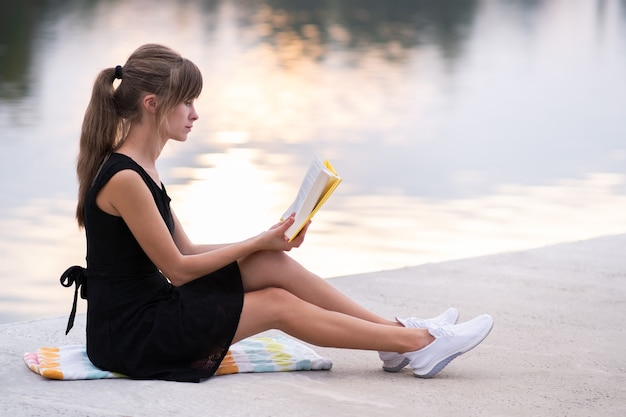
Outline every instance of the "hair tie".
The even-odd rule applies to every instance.
[[[122,79],[122,66],[118,65],[115,68],[115,78],[118,79]]]

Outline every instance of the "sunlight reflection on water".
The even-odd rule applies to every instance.
[[[201,242],[242,240],[273,225],[291,201],[314,153],[331,160],[345,180],[315,219],[305,245],[292,255],[324,277],[382,270],[626,232],[626,148],[622,110],[626,105],[624,40],[626,13],[618,2],[544,2],[468,1],[446,14],[432,2],[405,2],[406,13],[369,1],[306,6],[296,1],[277,9],[272,1],[168,2],[144,14],[145,0],[122,2],[97,1],[48,12],[28,40],[12,47],[32,54],[19,71],[2,73],[0,96],[0,193],[4,196],[0,208],[0,323],[68,313],[73,293],[58,285],[58,277],[68,265],[84,264],[84,238],[73,220],[75,199],[74,163],[80,124],[95,74],[102,68],[122,63],[135,47],[148,41],[169,44],[196,62],[203,71],[205,86],[197,106],[201,116],[186,144],[168,144],[160,162],[161,176],[190,237]],[[388,15],[367,12],[381,6]],[[155,37],[153,27],[169,27]],[[14,73],[28,75],[13,81]]]

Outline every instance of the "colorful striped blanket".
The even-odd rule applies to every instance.
[[[307,346],[300,342],[282,335],[274,335],[265,337],[252,337],[233,344],[218,369],[215,375],[222,375],[240,373],[315,370],[328,370],[332,368],[332,361],[328,358],[323,357]],[[98,369],[88,359],[85,345],[67,345],[58,347],[40,348],[35,352],[29,352],[24,354],[23,358],[27,366],[34,372],[46,378],[60,380],[104,379],[109,378],[124,378],[124,375]]]

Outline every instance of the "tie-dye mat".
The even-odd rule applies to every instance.
[[[312,349],[300,342],[281,335],[274,335],[266,337],[252,337],[233,344],[222,362],[215,375],[222,375],[240,373],[315,370],[328,370],[332,368],[332,363],[331,359],[320,356]],[[23,358],[27,366],[34,372],[47,378],[61,380],[103,379],[110,378],[125,378],[120,374],[101,370],[95,367],[87,357],[85,345],[67,345],[62,347],[40,348],[35,352],[25,353]]]

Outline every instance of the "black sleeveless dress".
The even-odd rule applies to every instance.
[[[98,208],[95,201],[98,193],[114,174],[122,170],[131,169],[140,175],[150,190],[161,215],[169,230],[173,234],[174,224],[165,187],[156,184],[141,166],[125,155],[113,153],[104,164],[88,193],[85,204],[85,227],[87,239],[87,268],[73,267],[64,274],[73,269],[72,279],[62,285],[82,284],[81,295],[88,300],[87,321],[87,351],[89,359],[99,368],[120,373],[135,379],[157,379],[193,382],[212,376],[227,352],[237,328],[243,304],[243,289],[240,272],[236,262],[182,286],[173,287],[143,251],[121,217],[109,215]]]

